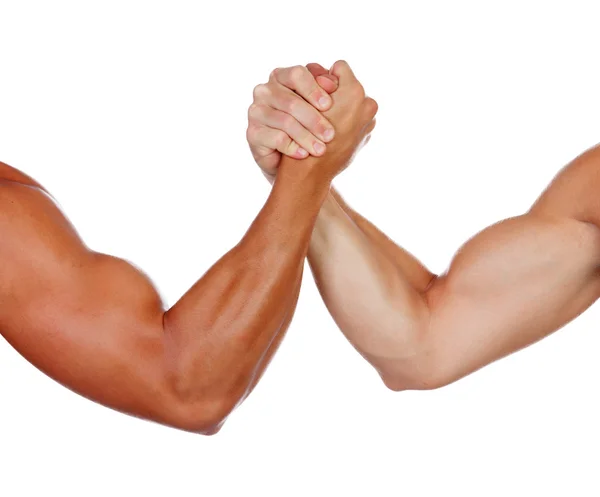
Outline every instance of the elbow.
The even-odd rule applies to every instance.
[[[216,435],[220,431],[229,415],[232,411],[235,404],[229,399],[214,399],[210,401],[203,400],[179,399],[170,405],[167,416],[166,424],[174,428],[187,432],[209,436]]]
[[[227,378],[223,378],[217,374],[211,374],[210,367],[199,368],[180,358],[177,352],[168,351],[166,365],[162,371],[161,384],[166,393],[164,396],[163,409],[165,424],[183,431],[209,436],[219,433],[228,417],[243,397],[243,391],[236,382],[233,388]]]
[[[221,415],[209,416],[203,414],[197,415],[194,408],[192,408],[192,412],[190,414],[186,414],[178,420],[177,428],[181,430],[206,436],[212,436],[218,434],[222,428],[226,420],[229,413]]]
[[[433,366],[434,367],[417,368],[409,371],[385,370],[380,370],[380,376],[385,386],[390,390],[395,392],[411,390],[436,390],[452,383],[456,380],[440,369]]]
[[[187,381],[179,377],[174,381],[173,375],[168,382],[168,393],[165,397],[167,401],[162,404],[166,406],[166,424],[183,431],[209,436],[219,433],[228,417],[239,403],[241,397],[235,392],[210,382],[191,388]]]
[[[450,355],[427,343],[429,340],[423,340],[411,347],[411,356],[399,354],[395,357],[375,366],[385,386],[392,391],[419,390],[435,390],[448,385],[459,379],[460,375],[457,365],[452,359]]]
[[[453,383],[466,373],[458,362],[453,352],[446,341],[440,341],[440,337],[447,336],[447,330],[434,323],[431,291],[427,295],[429,315],[421,321],[421,325],[414,326],[410,333],[404,333],[402,341],[394,343],[385,350],[386,356],[373,364],[384,384],[388,389],[396,392],[410,390],[436,390]]]

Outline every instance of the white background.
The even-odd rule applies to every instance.
[[[0,1],[0,159],[32,175],[52,191],[91,247],[130,259],[150,274],[170,304],[240,238],[268,195],[269,187],[253,162],[245,141],[246,112],[254,85],[265,81],[273,67],[318,61],[327,65],[345,57],[381,108],[372,141],[336,183],[349,202],[436,271],[443,271],[457,247],[485,225],[526,210],[561,166],[600,139],[600,36],[594,2],[370,2],[172,2],[55,2]],[[307,271],[296,317],[281,350],[258,388],[215,438],[196,436],[123,416],[76,396],[38,372],[4,342],[0,343],[0,496],[191,495],[219,496],[442,495],[599,495],[600,344],[597,306],[552,337],[446,388],[431,392],[392,393],[348,344],[328,316]]]

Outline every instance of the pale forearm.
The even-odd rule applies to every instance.
[[[330,193],[335,201],[349,217],[353,220],[355,224],[378,250],[392,261],[401,269],[404,276],[417,291],[425,291],[431,284],[435,278],[435,275],[427,269],[421,261],[420,261],[404,248],[399,246],[372,223],[352,208],[335,188],[331,188]]]
[[[397,257],[391,257],[349,217],[330,194],[321,210],[313,234],[308,255],[310,266],[324,301],[336,322],[348,339],[377,369],[381,369],[389,356],[400,351],[410,355],[410,345],[415,334],[419,333],[427,321],[428,310],[427,304],[422,295],[404,275],[396,263]]]

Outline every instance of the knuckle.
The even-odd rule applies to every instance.
[[[282,69],[278,67],[274,69],[273,69],[270,74],[270,79],[277,79],[278,75],[281,70]]]
[[[296,82],[301,80],[308,71],[305,67],[300,65],[295,65],[297,66],[293,66],[290,70],[290,76],[292,80]]]
[[[352,84],[351,92],[352,90],[352,95],[356,98],[365,98],[365,92],[364,88],[361,83],[357,82],[356,82]]]
[[[255,119],[259,116],[260,109],[259,105],[255,103],[253,103],[248,109],[248,118],[251,119]]]
[[[281,118],[280,122],[283,128],[287,130],[290,130],[294,126],[296,122],[295,118],[288,114],[284,114]]]
[[[260,124],[266,123],[269,117],[270,107],[266,105],[258,104],[253,104],[249,109],[249,115],[248,117],[250,121]]]
[[[253,144],[256,142],[257,134],[257,129],[255,126],[249,125],[246,131],[246,137],[247,141],[251,144]]]
[[[283,151],[286,149],[290,141],[290,139],[286,133],[282,131],[278,131],[275,140],[278,150]]]
[[[265,84],[259,84],[254,87],[253,92],[253,96],[255,100],[259,100],[269,94],[269,90],[267,85]]]
[[[369,116],[370,115],[372,119],[377,113],[378,111],[378,103],[373,99],[368,97],[365,101],[365,107]]]
[[[290,95],[286,97],[283,110],[289,114],[294,115],[299,111],[299,107],[301,106],[301,103],[298,98],[297,98],[292,95]]]

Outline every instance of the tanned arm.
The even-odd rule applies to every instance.
[[[413,256],[394,243],[371,223],[350,208],[333,188],[321,209],[310,244],[308,259],[321,294],[336,323],[352,344],[378,371],[387,385],[394,390],[436,388],[452,382],[557,330],[576,317],[600,297],[600,200],[600,148],[596,147],[581,155],[562,171],[527,213],[495,224],[473,237],[459,250],[446,273],[439,276],[432,274]],[[303,76],[305,87],[323,72],[321,68]]]
[[[346,63],[339,62],[340,89],[330,118],[337,120],[340,139],[322,158],[306,160],[300,168],[294,159],[284,159],[267,202],[241,241],[206,273],[172,308],[166,311],[153,285],[144,274],[125,261],[88,249],[52,199],[34,180],[3,164],[0,168],[0,199],[0,332],[20,353],[45,373],[78,393],[117,410],[190,431],[207,434],[216,432],[227,416],[252,389],[280,341],[292,315],[297,299],[303,265],[314,223],[334,176],[347,166],[353,154],[371,128],[377,104],[367,98]]]
[[[144,274],[125,261],[87,249],[51,197],[32,180],[6,165],[0,165],[0,291],[0,333],[26,358],[50,376],[84,396],[121,411],[193,432],[214,433],[256,382],[288,326],[297,300],[305,254],[318,210],[326,194],[331,177],[314,168],[296,168],[291,159],[283,168],[265,205],[239,244],[219,261],[167,312],[152,284]]]

